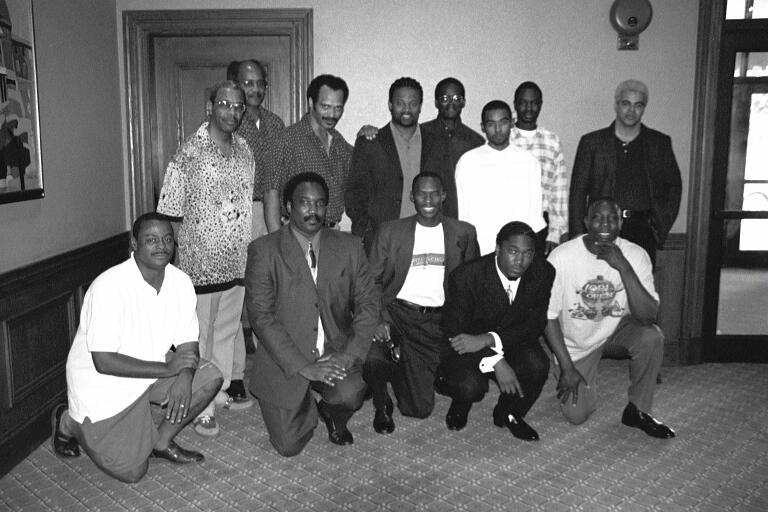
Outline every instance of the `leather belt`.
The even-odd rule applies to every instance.
[[[651,210],[635,210],[625,209],[621,211],[621,217],[625,219],[632,218],[647,218],[651,216]]]
[[[395,299],[395,302],[408,309],[422,313],[437,313],[442,310],[442,306],[438,307],[433,307],[423,306],[401,299]]]

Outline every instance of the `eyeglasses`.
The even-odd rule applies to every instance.
[[[268,86],[268,81],[261,79],[257,80],[245,80],[239,83],[244,87],[250,88],[254,86],[265,90]]]
[[[443,95],[438,97],[438,101],[442,104],[455,103],[460,103],[464,102],[464,96],[456,94],[451,96],[447,95]]]
[[[217,101],[216,105],[223,107],[228,110],[243,113],[246,107],[244,103],[240,102],[233,102],[226,99],[221,100]]]

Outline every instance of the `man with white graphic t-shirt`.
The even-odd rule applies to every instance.
[[[657,375],[662,364],[664,337],[655,322],[659,304],[653,281],[652,265],[648,254],[638,245],[618,237],[622,222],[621,211],[617,203],[609,198],[600,198],[591,204],[584,220],[588,232],[555,248],[547,259],[556,268],[556,277],[552,289],[545,333],[559,365],[557,392],[563,414],[572,424],[581,424],[595,411],[597,402],[597,367],[602,355],[628,355],[630,359],[630,385],[628,389],[628,403],[622,417],[622,424],[643,430],[649,436],[660,438],[673,438],[674,431],[650,415]]]
[[[393,404],[387,390],[387,382],[391,382],[400,412],[405,416],[423,418],[430,415],[434,406],[434,381],[443,342],[440,326],[442,308],[445,297],[445,282],[449,273],[455,268],[479,255],[475,230],[470,224],[442,216],[442,210],[446,195],[441,177],[431,172],[422,172],[414,178],[410,195],[416,209],[416,215],[383,223],[379,228],[370,249],[369,259],[373,278],[382,295],[381,318],[364,366],[364,378],[372,390],[375,413],[373,425],[376,432],[384,434],[394,431]]]

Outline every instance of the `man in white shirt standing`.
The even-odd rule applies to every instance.
[[[387,382],[391,382],[400,412],[405,416],[424,418],[430,415],[434,407],[434,380],[444,342],[440,326],[441,311],[445,298],[445,283],[450,272],[463,263],[479,256],[475,230],[470,224],[443,216],[442,210],[446,194],[441,176],[430,172],[422,172],[413,179],[410,198],[416,209],[416,215],[383,223],[378,229],[369,254],[372,276],[382,296],[381,318],[364,366],[364,377],[372,392],[375,411],[373,426],[377,433],[389,433],[394,430],[393,403],[387,390]]]
[[[54,453],[65,458],[80,456],[80,445],[98,467],[114,478],[131,483],[140,480],[147,471],[149,456],[177,463],[202,462],[203,454],[178,447],[173,439],[214,397],[222,383],[221,372],[211,363],[198,358],[198,325],[194,287],[188,276],[170,264],[174,243],[173,231],[169,221],[159,214],[149,213],[138,218],[133,225],[131,243],[133,257],[101,274],[90,286],[84,300],[79,327],[67,360],[68,407],[62,403],[53,409],[52,417]],[[156,427],[150,409],[150,402],[166,407],[164,418]]]
[[[557,392],[563,414],[573,425],[585,422],[597,407],[597,367],[602,355],[628,355],[630,359],[630,385],[628,389],[629,402],[623,412],[622,423],[642,430],[651,437],[672,439],[675,431],[650,416],[657,376],[662,363],[664,340],[661,330],[655,324],[659,303],[654,284],[651,260],[643,248],[618,236],[622,222],[621,210],[616,202],[609,198],[598,198],[590,206],[584,222],[588,233],[560,245],[550,254],[549,259],[557,273],[552,290],[548,313],[546,335],[560,368]]]
[[[527,80],[519,85],[514,94],[514,106],[516,114],[516,121],[511,133],[511,144],[529,152],[534,155],[539,162],[541,169],[542,207],[547,223],[547,230],[539,234],[541,244],[537,249],[547,254],[562,241],[568,230],[568,208],[569,192],[567,171],[559,137],[551,131],[536,124],[542,107],[542,91],[536,83]]]
[[[506,102],[494,100],[485,105],[481,113],[482,129],[488,140],[488,144],[464,153],[457,163],[455,175],[458,199],[458,218],[474,225],[477,231],[479,245],[482,255],[494,252],[496,234],[503,225],[514,220],[524,222],[537,232],[547,227],[542,214],[541,172],[539,163],[531,153],[510,144],[512,121],[511,109]]]

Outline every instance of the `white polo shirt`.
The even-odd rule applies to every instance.
[[[80,323],[67,360],[66,371],[68,390],[69,414],[76,421],[82,423],[86,417],[95,422],[111,417],[125,409],[141,396],[156,379],[121,377],[98,373],[93,362],[91,352],[113,352],[144,360],[162,362],[171,346],[199,340],[198,321],[196,311],[196,297],[191,280],[185,273],[170,264],[166,266],[164,279],[159,293],[145,281],[132,255],[128,260],[107,270],[97,277],[86,293],[80,317]]]

